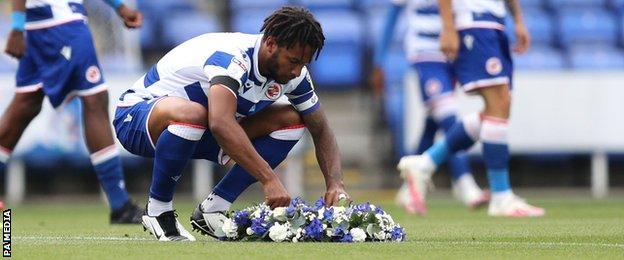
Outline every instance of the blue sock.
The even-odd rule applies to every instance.
[[[491,191],[494,193],[507,191],[511,189],[509,178],[508,164],[509,160],[509,151],[506,139],[508,127],[506,121],[502,120],[492,121],[487,119],[483,121],[481,132],[481,137],[483,144],[483,157],[486,168]]]
[[[111,145],[96,152],[91,155],[90,158],[101,186],[107,197],[110,206],[112,210],[120,209],[129,200],[129,196],[125,188],[124,176],[119,153],[115,145]]]
[[[204,129],[198,126],[191,126],[183,124],[172,124],[162,132],[157,141],[155,153],[152,181],[150,188],[150,197],[158,200],[162,202],[168,202],[172,201],[177,183],[183,171],[194,152],[198,142],[203,134]]]
[[[436,123],[431,116],[428,116],[425,122],[425,125],[424,130],[421,136],[419,144],[416,150],[415,154],[421,154],[427,150],[427,149],[433,145],[433,143],[438,127]]]
[[[286,138],[275,136],[266,136],[256,139],[252,142],[255,149],[269,164],[271,168],[276,168],[286,157],[290,151],[301,137],[304,128],[297,129],[293,129],[279,130],[273,133],[284,131],[290,131],[294,134]],[[244,190],[257,181],[257,180],[239,165],[235,165],[214,188],[213,193],[226,200],[232,203],[237,199]],[[281,139],[273,138],[277,137]]]
[[[460,177],[465,174],[470,174],[471,170],[469,164],[467,156],[460,151],[454,151],[454,154],[450,157],[449,162],[449,166],[451,173],[452,180],[456,180]],[[453,127],[457,123],[456,116],[452,115],[446,117],[439,122],[440,125],[446,135]],[[461,125],[461,131],[464,128],[462,123]],[[468,146],[468,147],[472,145],[472,144],[463,144]],[[463,135],[462,131],[458,132]],[[457,149],[457,147],[454,148]]]

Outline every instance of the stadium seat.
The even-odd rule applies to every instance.
[[[527,9],[528,8],[541,8],[545,7],[546,1],[544,0],[523,0],[519,2],[523,10]]]
[[[569,52],[570,64],[573,69],[596,70],[610,70],[614,69],[619,70],[624,69],[624,52],[620,49],[616,48],[611,45],[593,44],[583,44],[571,46]]]
[[[615,44],[617,35],[617,27],[615,17],[604,9],[600,8],[580,8],[576,9],[566,9],[561,11],[559,19],[560,29],[560,39],[563,46],[570,44],[587,42],[600,43]]]
[[[558,70],[565,69],[567,64],[563,54],[560,50],[551,47],[547,45],[541,45],[538,44],[531,46],[527,52],[521,55],[514,55],[514,65],[516,69],[523,70]]]
[[[386,8],[382,8],[370,9],[366,11],[366,15],[367,29],[365,32],[368,44],[372,46],[378,44],[382,36],[384,24],[386,20],[386,16],[388,15],[388,9],[386,5]],[[392,40],[393,44],[402,44],[407,27],[407,21],[405,15],[400,15],[396,23]]]
[[[589,7],[591,8],[602,7],[604,6],[606,1],[604,0],[548,0],[549,4],[552,8],[556,10],[557,9],[572,7]]]
[[[330,8],[339,9],[347,9],[352,7],[353,5],[353,1],[351,0],[299,0],[299,3],[309,8],[314,10]]]
[[[553,21],[552,17],[542,9],[534,8],[528,8],[524,10],[524,20],[527,27],[530,33],[533,42],[540,44],[553,44],[554,35],[555,29],[554,31]],[[513,26],[508,26],[512,33],[513,31]]]
[[[268,15],[270,15],[273,9],[247,9],[239,12],[235,12],[232,14],[231,29],[232,31],[239,32],[255,34],[259,33],[264,20]]]
[[[350,11],[326,10],[316,12],[316,17],[321,24],[325,33],[326,41],[321,57],[316,61],[312,63],[312,68],[315,78],[319,85],[324,85],[336,89],[342,89],[356,87],[363,81],[363,54],[364,50],[362,22],[356,12]]]
[[[393,46],[388,53],[385,60],[383,65],[385,74],[386,85],[395,84],[401,84],[403,81],[405,75],[408,71],[409,67],[409,63],[405,57],[405,54],[401,47],[402,46]]]
[[[174,46],[194,37],[207,33],[212,32],[220,31],[220,26],[215,17],[202,14],[198,12],[193,13],[183,12],[177,12],[169,15],[170,19],[166,19],[163,25],[163,43],[169,46]]]
[[[230,0],[230,8],[233,10],[258,9],[274,9],[281,6],[289,4],[294,1],[284,0],[264,0],[260,1],[256,0]]]

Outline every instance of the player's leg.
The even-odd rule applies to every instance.
[[[166,97],[152,103],[153,107],[145,110],[148,115],[137,118],[137,120],[146,120],[147,130],[145,134],[149,135],[149,141],[153,149],[154,162],[152,180],[149,191],[149,200],[147,206],[147,215],[143,217],[143,225],[160,240],[196,240],[193,236],[181,226],[174,213],[173,200],[175,189],[184,169],[194,153],[206,129],[208,117],[206,108],[198,103],[175,97]]]
[[[305,129],[297,112],[289,105],[283,105],[275,104],[261,111],[257,114],[244,119],[240,122],[256,150],[269,164],[273,169],[280,164],[303,135]],[[238,165],[234,166],[215,187],[210,195],[196,208],[191,219],[191,224],[203,234],[218,237],[222,235],[219,228],[224,217],[223,212],[229,210],[230,206],[241,194],[245,190],[257,180],[244,169]],[[198,151],[199,154],[207,154],[202,151]]]
[[[140,223],[143,210],[139,207],[132,203],[125,187],[124,175],[119,151],[114,142],[108,110],[108,92],[104,90],[97,93],[81,97],[83,105],[83,113],[84,129],[87,148],[90,152],[90,158],[95,171],[101,186],[107,197],[111,210],[110,223]]]
[[[37,116],[41,109],[42,103],[44,96],[43,92],[39,89],[28,92],[22,92],[18,87],[18,91],[16,92],[14,97],[0,119],[0,170],[4,169],[12,151],[18,142],[23,133],[31,121]]]

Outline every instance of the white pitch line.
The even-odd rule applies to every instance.
[[[607,247],[624,248],[624,244],[612,243],[604,243],[582,242],[528,242],[520,241],[516,242],[508,241],[410,241],[420,244],[447,244],[470,245],[515,245],[538,246],[542,247],[547,246],[578,246],[601,247]]]
[[[20,240],[39,240],[43,241],[64,240],[83,240],[106,241],[157,241],[153,239],[144,238],[124,237],[96,237],[74,236],[69,236],[65,237],[61,236],[17,236],[13,239]]]

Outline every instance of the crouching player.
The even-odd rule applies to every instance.
[[[233,33],[212,33],[199,36],[181,44],[169,52],[127,91],[120,97],[114,123],[118,139],[129,152],[142,156],[155,158],[146,214],[143,218],[143,224],[157,239],[165,241],[196,240],[178,221],[172,203],[177,183],[189,159],[205,159],[226,165],[230,160],[236,163],[208,197],[196,208],[191,217],[191,224],[203,234],[214,236],[225,218],[224,213],[244,190],[257,181],[261,183],[267,204],[272,208],[289,205],[291,198],[273,170],[288,154],[307,128],[311,134],[315,145],[318,162],[325,178],[327,189],[325,199],[328,206],[336,203],[341,194],[346,194],[342,180],[340,157],[336,142],[314,90],[306,65],[318,55],[324,43],[324,36],[320,25],[308,10],[292,7],[283,7],[265,19],[260,35]],[[289,104],[275,102],[286,99]]]

